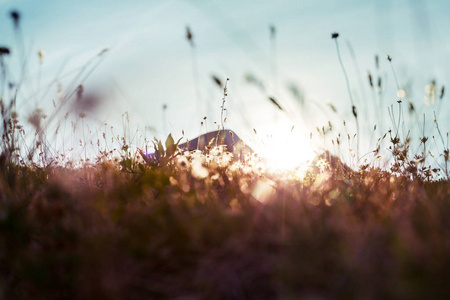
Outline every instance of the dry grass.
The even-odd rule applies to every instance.
[[[214,157],[196,153],[177,156],[165,164],[151,167],[141,161],[132,160],[130,165],[105,162],[80,169],[57,167],[23,167],[1,161],[0,272],[1,295],[7,299],[52,298],[146,298],[230,299],[365,298],[401,298],[405,299],[442,298],[448,294],[450,225],[448,221],[450,185],[447,181],[428,182],[376,169],[354,172],[333,157],[325,156],[300,178],[273,176],[254,167],[255,159],[242,163],[230,163],[219,150]]]

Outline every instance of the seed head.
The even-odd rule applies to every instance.
[[[38,53],[40,63],[43,64],[44,57],[45,53],[43,50],[39,50]]]
[[[270,26],[270,35],[272,39],[274,39],[276,35],[276,28],[273,24],[271,25]]]
[[[84,89],[82,84],[80,84],[77,88],[77,101],[80,101],[83,95]]]
[[[99,52],[98,56],[102,56],[110,50],[108,48],[104,48],[103,50]]]
[[[218,76],[212,75],[212,78],[215,83],[221,88],[222,88],[222,84],[221,80],[217,77]]]
[[[332,39],[337,39],[339,37],[339,33],[335,33],[337,32],[331,34]]]
[[[0,47],[0,56],[6,54],[10,54],[10,49],[6,47]]]
[[[368,74],[369,83],[371,88],[373,88],[373,80],[371,75],[370,72],[367,72]]]
[[[192,33],[188,25],[186,28],[186,37],[188,41],[191,45],[192,47],[194,46],[193,37]]]
[[[279,103],[274,99],[276,98],[270,97],[269,96],[269,100],[280,110],[284,110],[283,109]]]
[[[10,12],[10,15],[13,20],[14,26],[17,27],[19,26],[20,17],[20,13],[17,11],[14,10]]]

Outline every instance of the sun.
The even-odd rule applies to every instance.
[[[257,134],[261,139],[261,143],[257,150],[258,154],[266,160],[268,169],[283,170],[292,170],[304,166],[316,156],[310,140],[307,137],[304,132],[288,124],[278,124],[275,126],[263,128]]]

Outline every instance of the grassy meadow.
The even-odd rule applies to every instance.
[[[374,134],[362,128],[361,114],[349,88],[349,110],[358,132],[334,135],[331,124],[317,129],[317,138],[335,146],[320,153],[302,169],[276,170],[268,168],[265,160],[252,152],[236,157],[216,140],[204,149],[183,152],[170,134],[165,140],[150,139],[137,146],[130,142],[130,135],[108,138],[106,132],[99,132],[97,141],[82,140],[55,150],[55,139],[64,134],[86,135],[89,129],[83,123],[94,99],[85,100],[82,85],[77,85],[62,95],[52,112],[44,112],[37,108],[21,122],[22,112],[16,109],[16,95],[21,83],[11,83],[7,70],[8,60],[16,48],[0,47],[2,133],[0,161],[0,299],[336,299],[448,299],[450,295],[450,198],[448,134],[435,117],[432,121],[433,133],[426,135],[421,113],[401,92],[389,116],[392,122],[381,134],[370,153],[358,153],[359,136]],[[413,137],[400,125],[408,115],[425,134]],[[227,93],[226,83],[214,78],[223,90],[220,129],[226,130],[225,110]],[[20,13],[13,11],[10,16],[20,40]],[[63,112],[69,106],[79,125],[71,127]],[[445,105],[444,89],[435,86],[437,105]],[[381,81],[369,74],[367,84],[373,89],[381,88]],[[347,76],[338,45],[339,34],[333,33],[340,65]],[[70,147],[79,148],[79,156],[69,158]],[[355,146],[353,152],[342,146],[347,140]],[[387,152],[385,163],[380,163],[381,152]],[[275,109],[282,109],[277,100],[272,98]],[[188,30],[188,42],[193,34]],[[353,162],[344,157],[353,157]]]

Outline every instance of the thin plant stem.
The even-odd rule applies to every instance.
[[[357,116],[356,107],[355,107],[350,87],[350,85],[347,73],[343,63],[342,60],[339,48],[339,45],[336,37],[335,39],[334,37],[337,53],[338,59],[345,78],[347,90],[352,108],[352,112],[355,119],[355,122],[357,130],[357,157],[359,161],[359,155],[360,135],[359,124]]]
[[[225,83],[223,98],[222,97],[221,114],[221,119],[222,131],[224,135],[224,123],[223,114],[225,109],[224,107],[227,94],[227,86],[229,79],[228,77]]]

